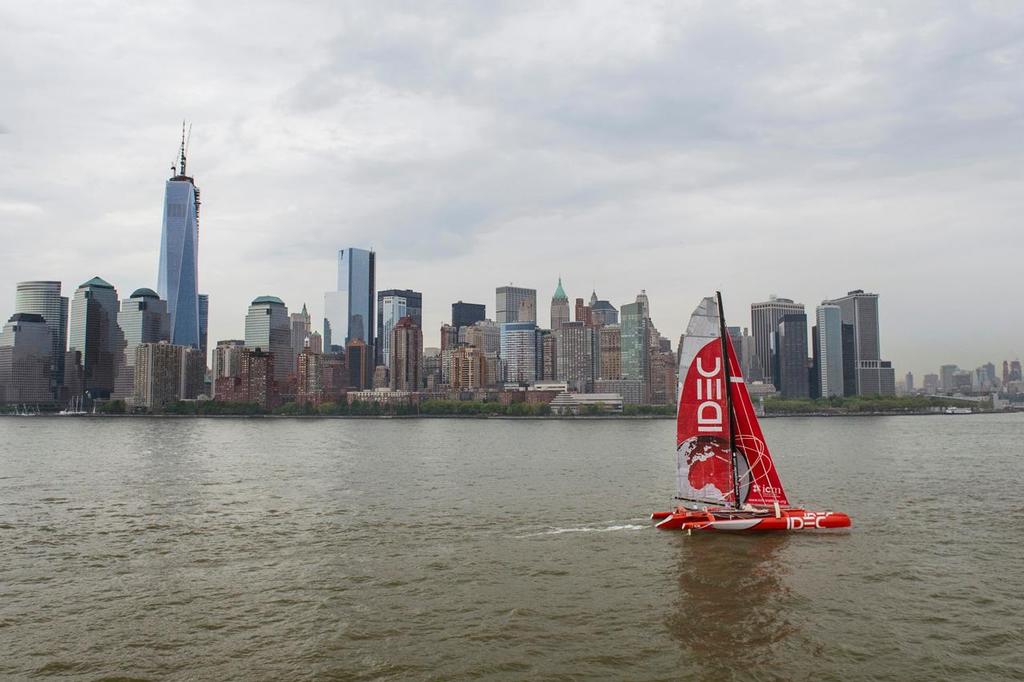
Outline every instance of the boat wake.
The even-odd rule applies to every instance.
[[[543,531],[524,534],[515,537],[522,538],[557,535],[568,533],[591,533],[595,532],[600,533],[618,531],[628,531],[643,530],[649,527],[645,525],[619,523],[618,524],[599,527],[584,526],[580,527],[552,528]]]

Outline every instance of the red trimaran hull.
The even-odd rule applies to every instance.
[[[820,512],[791,507],[761,430],[741,373],[741,368],[721,311],[721,294],[715,299],[705,298],[693,313],[681,346],[677,422],[677,499],[684,503],[669,512],[655,512],[651,517],[661,530],[770,531],[799,531],[849,528],[852,520],[846,514],[828,511]]]

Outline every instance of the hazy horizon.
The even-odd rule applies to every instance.
[[[813,306],[857,288],[880,294],[882,357],[917,380],[950,362],[967,368],[1024,356],[1024,321],[1018,296],[1024,249],[1020,230],[1024,112],[1024,6],[951,2],[886,6],[793,4],[586,4],[324,4],[283,7],[258,3],[149,7],[78,3],[55,10],[36,4],[0,8],[0,86],[6,94],[0,110],[0,317],[12,315],[16,281],[61,279],[65,295],[96,274],[113,283],[122,299],[138,287],[156,287],[164,183],[178,151],[181,119],[193,121],[188,170],[202,191],[199,290],[211,297],[209,341],[242,337],[246,307],[256,295],[276,294],[296,313],[305,301],[320,330],[324,292],[334,288],[337,249],[353,246],[377,250],[377,287],[422,290],[425,344],[433,346],[455,300],[485,304],[493,320],[495,287],[510,283],[538,289],[538,321],[544,327],[559,274],[570,300],[596,293],[619,308],[646,288],[656,328],[675,343],[698,299],[721,288],[730,325],[750,326],[749,304],[776,294]]]

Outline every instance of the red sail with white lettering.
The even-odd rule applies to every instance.
[[[788,500],[756,416],[741,370],[731,338],[726,337],[730,367],[730,401],[733,414],[734,441],[737,452],[738,477],[741,503],[757,506],[773,506],[776,502],[782,507],[788,506]]]
[[[683,501],[721,505],[735,505],[733,461],[729,446],[731,441],[728,390],[720,330],[721,326],[717,302],[710,297],[703,299],[691,317],[684,336],[680,352],[677,422],[677,495]]]

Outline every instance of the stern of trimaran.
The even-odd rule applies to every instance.
[[[677,420],[677,483],[676,506],[673,511],[652,513],[660,530],[781,531],[845,528],[852,524],[847,514],[828,511],[810,511],[790,505],[758,422],[722,312],[721,296],[719,292],[715,297],[704,298],[691,317],[680,349]]]

